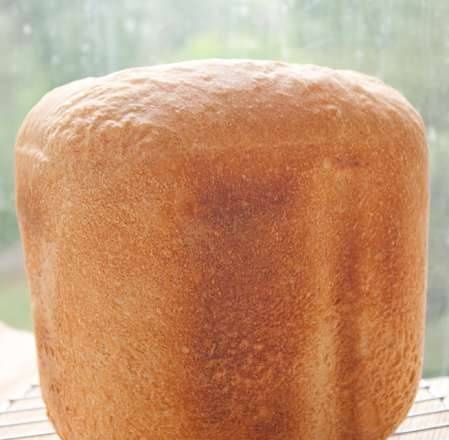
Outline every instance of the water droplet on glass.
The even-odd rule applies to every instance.
[[[437,131],[434,126],[430,125],[428,125],[428,129],[427,132],[428,138],[430,142],[435,142],[437,139]]]
[[[81,52],[86,53],[88,53],[89,52],[91,48],[89,43],[88,42],[84,42],[81,46]]]
[[[249,14],[249,7],[246,0],[241,0],[239,3],[232,5],[232,10],[236,15],[241,17],[244,18],[248,16]]]
[[[52,65],[56,65],[60,64],[60,58],[58,54],[53,54],[50,61]]]
[[[136,29],[136,21],[132,18],[126,18],[124,22],[124,28],[126,32],[130,33],[134,33]]]
[[[27,36],[31,35],[33,30],[31,25],[27,23],[28,24],[24,24],[22,30],[23,30],[23,34]]]

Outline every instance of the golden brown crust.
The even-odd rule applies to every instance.
[[[411,404],[421,372],[425,296],[428,200],[427,149],[421,118],[402,96],[376,79],[352,72],[272,62],[210,60],[127,70],[101,78],[78,81],[48,93],[29,114],[20,131],[16,145],[17,203],[32,293],[42,387],[51,417],[64,440],[128,439],[201,440],[382,440],[398,425]]]

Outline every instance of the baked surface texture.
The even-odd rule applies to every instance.
[[[373,78],[353,72],[275,62],[236,60],[209,60],[126,70],[100,78],[87,78],[50,91],[27,115],[16,142],[17,205],[32,297],[42,390],[51,419],[63,440],[383,440],[405,416],[412,403],[421,373],[425,306],[428,218],[428,154],[422,120],[412,106],[397,92]]]

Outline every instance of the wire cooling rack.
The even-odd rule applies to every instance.
[[[408,416],[396,432],[390,439],[395,440],[449,440],[449,378],[440,378],[421,381],[415,402]],[[0,440],[60,440],[47,418],[45,407],[41,397],[40,387],[37,383],[31,385],[19,396],[9,399],[0,409]]]

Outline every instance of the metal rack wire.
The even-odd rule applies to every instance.
[[[433,379],[421,382],[414,404],[406,419],[390,439],[395,440],[449,440],[449,378],[443,379]],[[8,400],[4,406],[0,408],[0,440],[60,440],[47,418],[45,407],[41,397],[39,385],[36,383],[29,386],[22,395]]]

